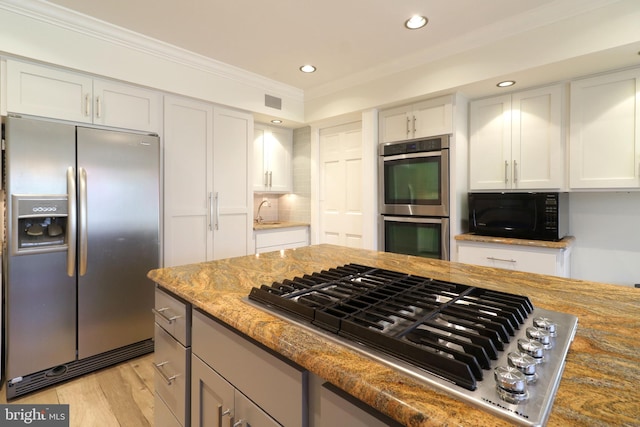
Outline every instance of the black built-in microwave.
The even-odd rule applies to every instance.
[[[498,193],[468,193],[469,223],[469,231],[480,235],[550,241],[558,241],[568,234],[568,193],[520,192],[502,192]]]

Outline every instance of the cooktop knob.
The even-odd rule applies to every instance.
[[[547,330],[551,336],[555,337],[557,334],[557,324],[551,319],[544,317],[537,317],[533,319],[533,324],[535,327]]]
[[[551,335],[547,330],[540,328],[534,327],[530,327],[526,329],[526,335],[528,338],[533,339],[541,343],[544,349],[548,349],[552,348]]]
[[[537,378],[536,367],[536,362],[534,358],[525,353],[517,351],[513,351],[515,352],[510,352],[507,356],[507,361],[509,366],[514,367],[524,374],[527,381],[529,383],[535,382]]]
[[[496,388],[499,395],[502,399],[510,403],[519,403],[528,398],[529,394],[527,388],[527,381],[525,376],[521,371],[514,367],[506,366],[499,366],[494,369],[494,376],[496,383]]]
[[[542,344],[538,341],[531,339],[518,339],[517,344],[519,350],[530,356],[538,363],[542,363],[544,355],[544,348]]]

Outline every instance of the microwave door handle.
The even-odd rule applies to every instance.
[[[67,251],[67,273],[69,277],[73,277],[75,274],[75,263],[77,251],[76,239],[77,233],[77,216],[76,181],[75,172],[73,167],[69,167],[67,170],[67,204],[68,208],[66,238],[68,250]]]

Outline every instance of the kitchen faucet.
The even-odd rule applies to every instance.
[[[257,223],[261,223],[263,219],[262,218],[260,215],[260,211],[263,205],[267,203],[267,207],[271,207],[271,206],[270,202],[266,199],[260,203],[255,220]]]

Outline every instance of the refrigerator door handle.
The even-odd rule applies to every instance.
[[[77,231],[77,221],[76,214],[77,210],[76,189],[76,181],[74,169],[72,166],[67,169],[67,196],[68,208],[67,225],[66,238],[68,250],[67,253],[67,273],[69,277],[73,277],[75,274],[75,263],[77,251],[76,239]]]
[[[87,173],[83,167],[78,168],[79,184],[79,225],[78,229],[79,237],[79,250],[80,254],[79,261],[79,276],[84,276],[87,268],[87,244],[88,240],[87,235]]]

